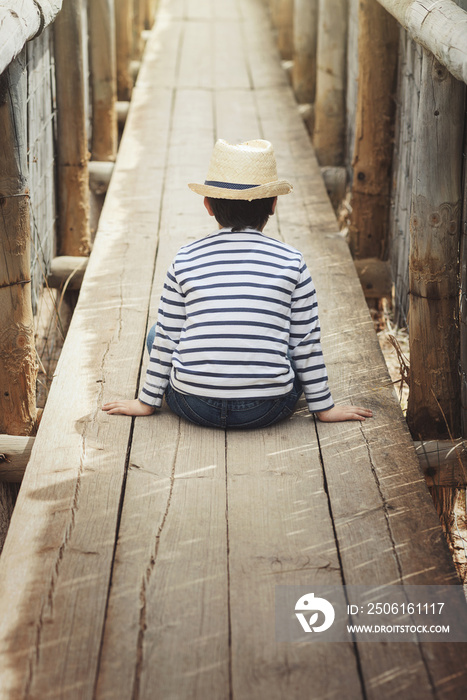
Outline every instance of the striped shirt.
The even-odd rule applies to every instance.
[[[291,392],[294,380],[292,362],[301,381],[310,412],[326,410],[333,406],[320,344],[320,332],[316,294],[312,280],[301,253],[289,245],[268,237],[253,228],[234,233],[229,229],[222,229],[180,249],[168,271],[160,303],[155,337],[145,381],[139,396],[143,403],[159,407],[169,379],[174,389],[185,394],[222,399],[253,398],[277,398]]]

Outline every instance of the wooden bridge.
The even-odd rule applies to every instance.
[[[116,165],[83,286],[17,502],[0,563],[0,698],[123,700],[325,698],[465,698],[467,652],[464,644],[284,644],[274,640],[275,585],[457,583],[455,571],[387,371],[348,249],[339,232],[311,146],[274,45],[264,7],[260,0],[161,2],[158,19],[147,46]],[[315,424],[304,404],[287,423],[259,431],[227,432],[198,428],[179,420],[165,408],[152,417],[134,420],[101,412],[105,400],[136,397],[146,361],[145,334],[154,320],[166,269],[179,245],[212,231],[201,201],[186,185],[203,177],[213,143],[218,136],[234,142],[262,136],[274,142],[280,175],[294,183],[294,193],[282,200],[267,230],[304,251],[319,294],[324,348],[334,399],[371,407],[375,417],[363,424]]]

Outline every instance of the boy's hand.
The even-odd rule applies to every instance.
[[[118,414],[132,416],[144,416],[152,414],[155,410],[156,407],[145,404],[137,399],[131,400],[123,400],[105,403],[101,409],[109,414]]]
[[[323,422],[335,422],[355,420],[363,421],[373,415],[371,410],[365,408],[349,405],[343,405],[341,406],[336,406],[326,411],[316,412],[318,419]]]

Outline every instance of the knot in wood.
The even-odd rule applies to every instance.
[[[449,74],[449,72],[445,66],[434,60],[433,66],[433,70],[432,75],[434,81],[442,82],[446,79]]]

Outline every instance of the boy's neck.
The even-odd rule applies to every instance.
[[[253,230],[263,232],[264,229],[266,225],[265,223],[261,228],[254,227],[249,225],[245,226],[243,230]],[[218,224],[218,229],[221,230],[223,229],[230,230],[230,227],[226,227],[217,222]]]

